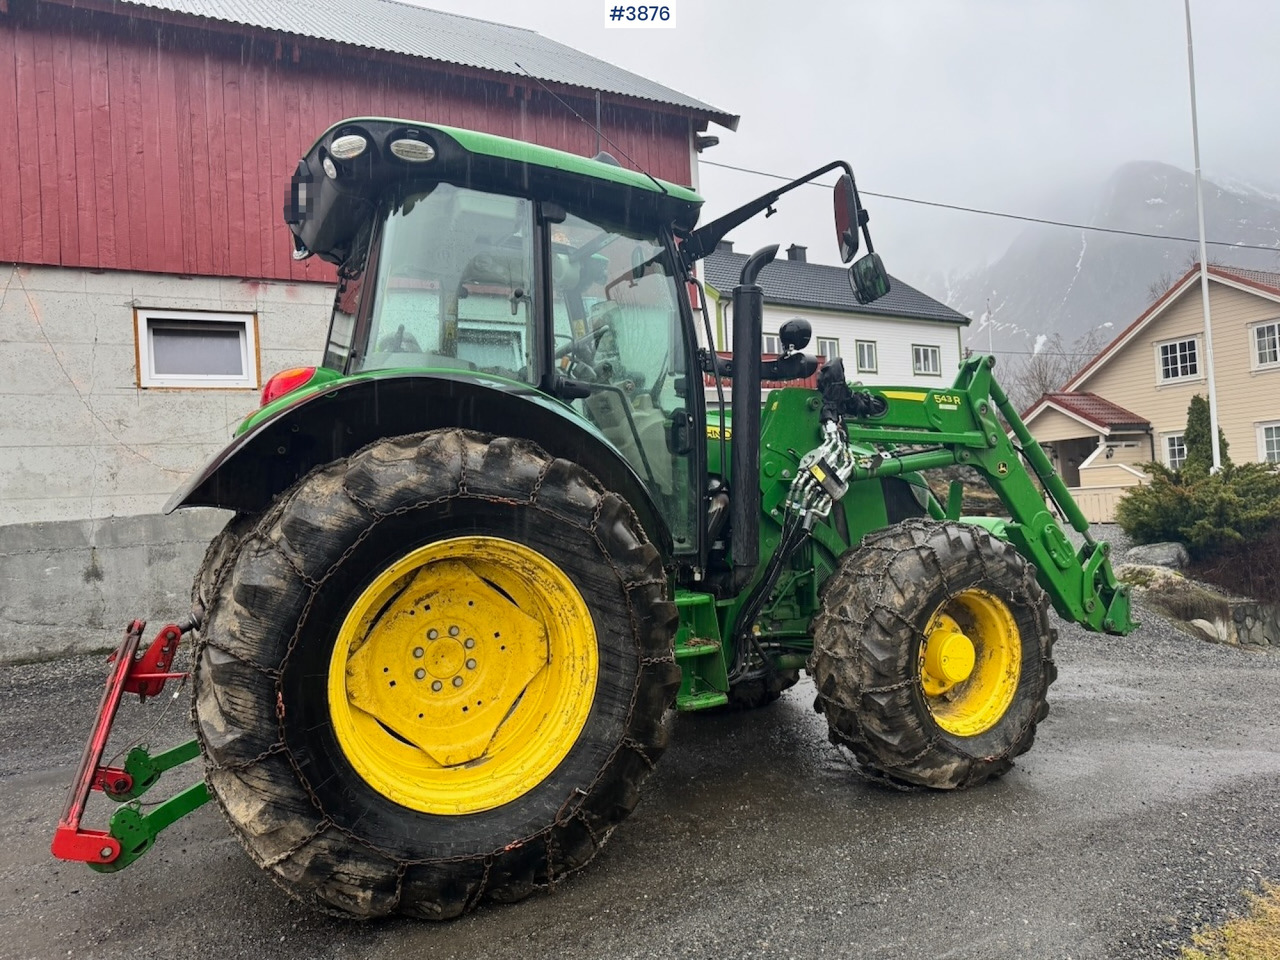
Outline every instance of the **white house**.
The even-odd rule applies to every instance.
[[[970,319],[893,277],[888,295],[870,304],[858,304],[850,285],[847,268],[807,262],[806,248],[792,244],[785,259],[776,260],[761,272],[758,281],[764,292],[764,342],[759,346],[764,353],[780,353],[777,330],[786,320],[797,317],[810,321],[814,336],[806,352],[828,358],[843,357],[848,378],[872,385],[898,384],[939,387],[951,384],[962,357],[961,330]],[[709,302],[715,306],[717,350],[732,351],[732,315],[731,293],[749,256],[734,252],[731,242],[723,242],[703,262]]]

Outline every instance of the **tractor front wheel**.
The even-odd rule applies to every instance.
[[[306,476],[245,535],[228,570],[217,578],[200,636],[194,675],[195,715],[211,791],[254,859],[296,897],[330,912],[369,917],[396,913],[434,919],[457,916],[484,898],[514,901],[584,865],[636,804],[640,785],[667,743],[666,715],[679,683],[671,643],[676,619],[661,561],[627,504],[573,462],[551,458],[528,441],[443,430],[383,441]]]
[[[847,746],[863,766],[896,782],[941,789],[966,788],[1002,774],[1032,745],[1037,725],[1048,714],[1047,688],[1057,675],[1051,653],[1056,634],[1050,625],[1046,595],[1036,581],[1034,569],[1008,544],[971,525],[911,519],[867,536],[824,586],[822,608],[814,626],[814,650],[810,667],[833,742]]]

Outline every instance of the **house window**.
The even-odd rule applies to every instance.
[[[1164,441],[1166,460],[1166,465],[1172,470],[1180,470],[1185,463],[1187,455],[1184,434],[1172,434],[1165,436]]]
[[[763,351],[765,354],[782,355],[782,350],[779,337],[775,335],[764,335],[763,340]]]
[[[878,368],[876,342],[859,340],[856,344],[857,362],[857,373],[876,373]]]
[[[1275,463],[1280,463],[1280,421],[1258,424],[1258,437],[1259,459],[1264,462]]]
[[[913,370],[915,374],[920,375],[941,376],[940,350],[939,346],[919,345],[912,345],[913,361]]]
[[[1280,364],[1280,322],[1274,321],[1253,327],[1254,337],[1254,366],[1259,368]]]
[[[135,328],[139,360],[138,381],[141,387],[233,388],[256,388],[259,384],[255,313],[244,314],[151,310],[138,309]]]
[[[1190,378],[1199,378],[1198,357],[1198,344],[1195,338],[1157,344],[1159,382],[1165,382]]]
[[[817,354],[829,362],[835,359],[839,356],[839,343],[837,338],[825,338],[819,337],[816,341],[816,348]]]

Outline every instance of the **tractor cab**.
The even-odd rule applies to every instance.
[[[339,279],[322,368],[343,377],[409,375],[479,381],[499,389],[488,402],[502,405],[512,395],[553,401],[578,429],[592,432],[624,460],[649,495],[678,555],[696,553],[702,455],[693,445],[690,425],[703,417],[701,389],[689,389],[697,345],[675,238],[695,224],[702,199],[688,189],[618,167],[608,156],[591,160],[475,132],[395,120],[353,119],[331,128],[314,144],[296,171],[285,216],[295,235],[295,257],[317,255],[338,265]]]
[[[444,183],[395,189],[385,200],[374,249],[363,269],[344,278],[338,291],[323,365],[347,374],[394,369],[449,370],[498,377],[537,388],[559,398],[618,449],[649,488],[679,515],[675,492],[688,490],[689,443],[668,443],[671,423],[691,420],[683,377],[690,355],[674,258],[663,232],[607,222],[584,211],[541,210],[534,200]]]

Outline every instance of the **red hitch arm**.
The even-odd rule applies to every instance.
[[[135,620],[127,627],[124,641],[108,662],[114,664],[103,692],[94,729],[82,755],[75,778],[69,790],[63,812],[50,849],[56,858],[108,865],[120,856],[121,846],[117,839],[105,831],[83,829],[80,824],[90,792],[95,789],[114,794],[124,794],[132,788],[132,776],[123,769],[102,766],[101,761],[120,702],[125,693],[137,693],[142,700],[160,693],[167,680],[185,677],[184,673],[169,672],[182,635],[194,626],[194,622],[165,625],[143,654],[137,655],[146,621]]]

